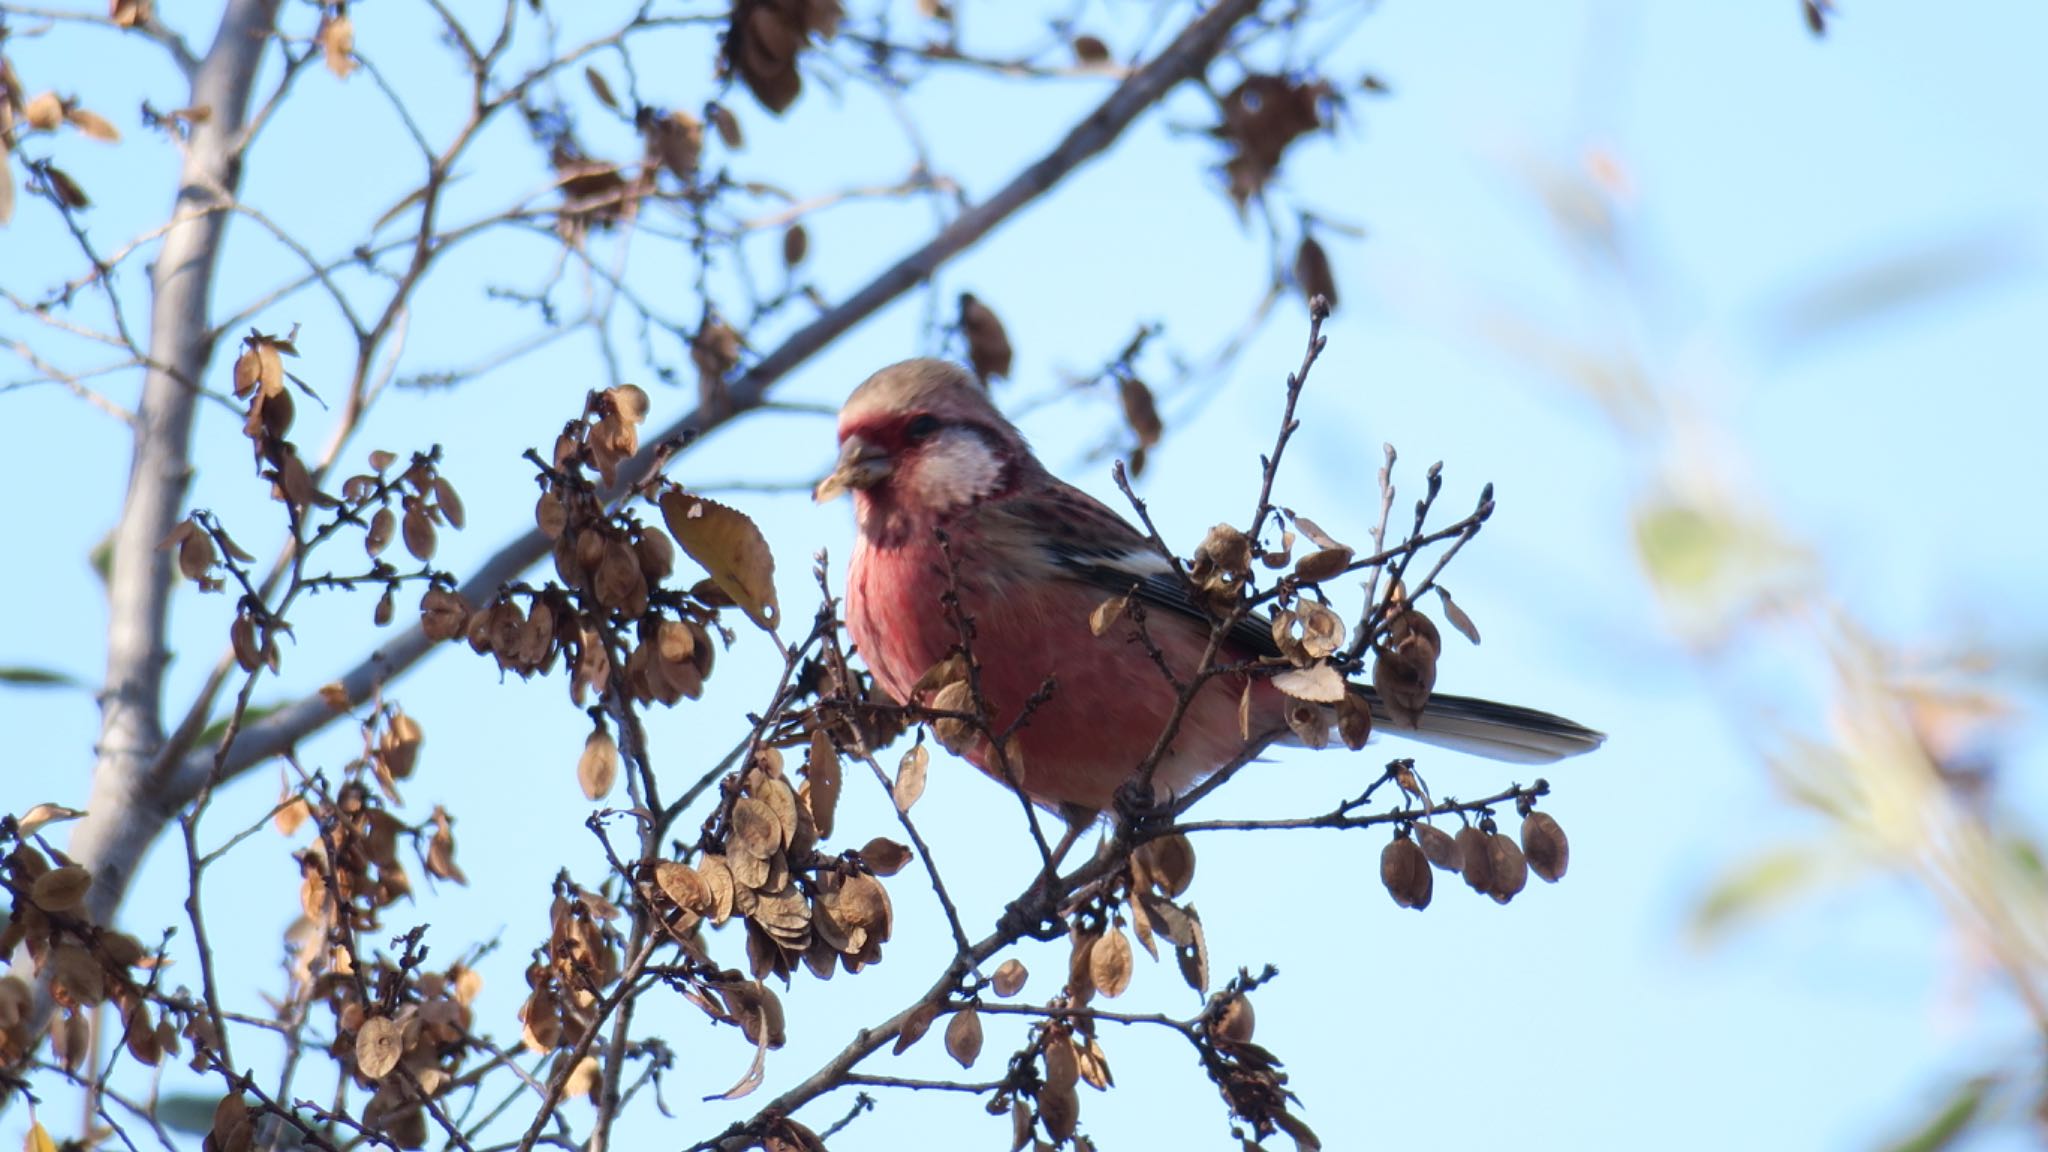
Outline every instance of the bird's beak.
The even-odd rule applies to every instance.
[[[879,483],[891,473],[892,462],[884,450],[867,442],[856,434],[843,440],[835,468],[814,490],[814,500],[819,503],[829,502],[849,490],[865,490]]]

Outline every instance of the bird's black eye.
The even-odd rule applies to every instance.
[[[905,428],[905,437],[913,443],[928,439],[940,429],[941,423],[937,417],[929,413],[925,413],[914,418]]]

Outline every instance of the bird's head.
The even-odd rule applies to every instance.
[[[833,471],[815,488],[815,498],[822,503],[850,490],[863,517],[878,503],[901,513],[939,513],[1011,489],[1036,463],[1020,432],[999,413],[975,378],[961,366],[937,359],[913,359],[883,368],[855,390],[841,410],[838,427],[840,453]]]

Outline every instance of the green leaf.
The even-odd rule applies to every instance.
[[[1959,1084],[1938,1112],[1912,1133],[1900,1140],[1885,1146],[1884,1152],[1940,1152],[1953,1146],[1979,1118],[1988,1095],[2000,1082],[1996,1075],[1979,1075]]]
[[[226,734],[228,721],[224,718],[208,725],[198,737],[197,746],[202,748],[216,746]],[[244,727],[281,710],[284,704],[256,705],[252,704],[244,711],[241,724]]]
[[[156,1103],[155,1117],[171,1130],[203,1136],[211,1131],[216,1108],[220,1102],[218,1095],[208,1096],[191,1093],[169,1093],[160,1097]]]
[[[29,688],[63,688],[82,689],[86,686],[77,679],[67,674],[47,669],[23,666],[0,667],[0,684]]]
[[[1808,847],[1783,847],[1739,863],[1714,883],[1693,913],[1691,932],[1695,944],[1704,946],[1714,944],[1734,930],[1756,920],[1816,886],[1823,876],[1819,857]]]

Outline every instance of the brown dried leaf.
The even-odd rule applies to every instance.
[[[713,102],[706,107],[706,116],[715,129],[725,147],[730,150],[740,150],[744,145],[744,135],[735,115],[725,105]]]
[[[246,1103],[239,1092],[224,1096],[214,1111],[212,1125],[205,1142],[205,1152],[249,1152],[253,1144],[253,1125]]]
[[[1114,1080],[1098,1040],[1092,1036],[1084,1038],[1078,1034],[1070,1038],[1075,1052],[1078,1072],[1082,1081],[1099,1091],[1105,1091],[1114,1086]]]
[[[609,84],[594,66],[585,66],[584,75],[587,84],[596,98],[606,107],[615,111],[621,108]]]
[[[1441,601],[1447,620],[1474,645],[1480,644],[1480,633],[1468,614],[1454,602],[1449,592],[1439,584],[1436,589]]]
[[[1106,598],[1092,610],[1089,619],[1089,625],[1092,635],[1101,637],[1119,620],[1125,615],[1129,606],[1129,595]]]
[[[761,628],[772,631],[780,621],[774,581],[774,558],[755,522],[736,510],[675,488],[663,493],[659,501],[669,532],[681,548],[704,566],[718,586]]]
[[[969,1005],[955,1012],[946,1030],[945,1045],[947,1052],[965,1069],[973,1066],[983,1047],[983,1032],[978,1013],[973,1006]]]
[[[105,142],[114,143],[120,141],[120,133],[113,124],[98,114],[83,108],[74,106],[65,110],[65,119],[75,128],[88,137]]]
[[[1074,1090],[1080,1075],[1072,1044],[1061,1040],[1055,1040],[1044,1045],[1045,1083],[1038,1095],[1039,1114],[1048,1132],[1058,1142],[1063,1143],[1072,1137],[1078,1122],[1079,1099]]]
[[[53,165],[45,163],[40,170],[50,189],[65,207],[73,209],[82,209],[90,207],[91,201],[76,180],[67,173]]]
[[[917,1006],[906,1019],[896,1038],[892,1051],[893,1055],[900,1055],[921,1040],[937,1017],[940,1005],[933,1001],[928,1001]]]
[[[1073,39],[1072,47],[1077,61],[1084,65],[1096,65],[1107,63],[1110,58],[1110,52],[1105,42],[1096,36],[1084,34]]]
[[[1209,982],[1209,966],[1205,935],[1198,915],[1193,906],[1178,910],[1184,914],[1187,942],[1178,946],[1176,958],[1185,982],[1199,994],[1206,995]]]
[[[782,240],[782,256],[785,267],[793,268],[802,263],[808,254],[808,233],[801,223],[793,224],[784,232]]]
[[[892,797],[899,811],[907,813],[921,796],[924,790],[929,759],[929,751],[923,744],[915,745],[903,755],[892,789]]]

